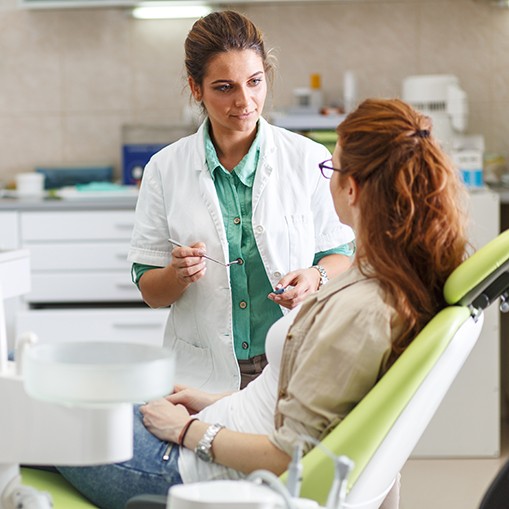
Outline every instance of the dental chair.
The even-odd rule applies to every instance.
[[[346,456],[353,460],[354,466],[347,479],[347,495],[343,507],[359,509],[378,509],[387,495],[401,470],[477,341],[484,321],[482,311],[498,299],[502,300],[502,307],[506,308],[509,301],[509,229],[475,253],[453,272],[445,284],[444,293],[448,306],[433,318],[377,384],[341,423],[316,447],[302,459],[303,472],[300,496],[317,501],[321,505],[325,505],[335,474],[335,465],[324,449],[338,456]],[[139,509],[166,508],[167,498],[150,496],[144,506],[143,497],[134,497],[126,507]],[[69,501],[64,505],[55,504],[55,509],[73,509],[95,507],[79,505],[83,502],[77,499],[76,506]],[[58,475],[52,474],[55,478],[43,484],[46,491],[53,491],[54,482],[61,483]],[[34,482],[45,473],[27,472]],[[197,483],[191,487],[198,492],[202,483]],[[172,495],[170,490],[169,504],[171,508]],[[186,507],[193,508],[190,502]],[[284,482],[287,476],[281,478]]]

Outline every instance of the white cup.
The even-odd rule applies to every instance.
[[[33,196],[41,196],[44,191],[44,176],[42,173],[32,172],[30,173],[21,173],[17,174],[15,178],[16,182],[16,188],[18,196],[26,197]]]

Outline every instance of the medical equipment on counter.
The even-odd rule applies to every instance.
[[[416,109],[432,118],[434,135],[441,143],[446,151],[450,151],[454,145],[454,138],[464,133],[467,127],[468,113],[468,105],[466,92],[460,87],[458,78],[454,75],[442,74],[434,75],[420,75],[410,76],[404,79],[402,90],[402,99],[410,104]]]
[[[174,366],[173,356],[165,349],[141,344],[69,343],[38,344],[36,335],[28,332],[17,339],[15,362],[7,360],[7,345],[3,299],[28,292],[30,288],[30,274],[29,253],[26,249],[0,253],[0,399],[2,406],[2,423],[0,437],[0,509],[51,508],[50,496],[20,484],[19,463],[38,465],[85,465],[125,461],[132,456],[133,419],[131,403],[163,396],[172,390]]]

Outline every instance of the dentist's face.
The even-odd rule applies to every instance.
[[[235,50],[220,53],[211,59],[201,86],[197,86],[190,80],[191,90],[195,99],[202,102],[206,110],[211,123],[212,131],[215,137],[231,134],[235,132],[251,133],[255,130],[258,119],[262,113],[267,92],[266,77],[262,59],[254,50]]]

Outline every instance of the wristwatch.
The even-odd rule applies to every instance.
[[[320,276],[320,280],[318,289],[319,289],[329,281],[327,274],[327,273],[324,267],[320,265],[315,265],[311,267],[314,268],[319,272]]]
[[[196,446],[195,451],[194,451],[198,458],[205,462],[209,463],[213,462],[214,458],[212,451],[212,443],[216,436],[219,431],[225,427],[221,424],[215,423],[217,424],[210,425]]]

